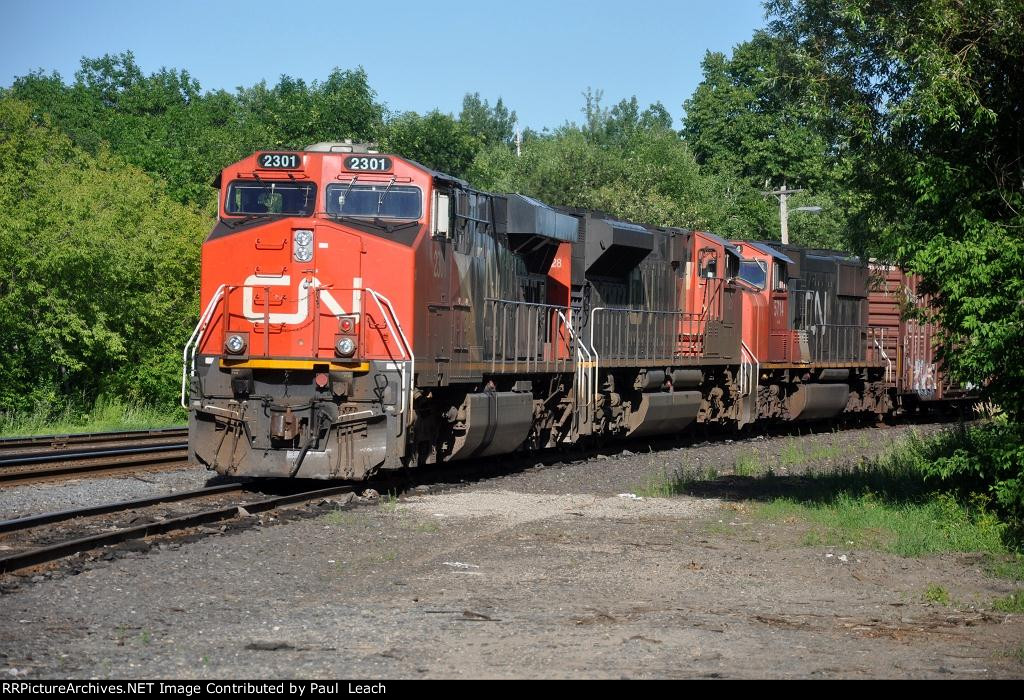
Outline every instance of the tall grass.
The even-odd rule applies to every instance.
[[[82,407],[71,403],[58,406],[39,404],[31,412],[13,413],[0,413],[0,435],[5,437],[67,433],[127,430],[170,427],[184,424],[187,415],[180,407],[154,407],[113,398],[100,397],[92,406]]]

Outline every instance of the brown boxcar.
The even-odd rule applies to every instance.
[[[895,266],[872,261],[869,300],[869,339],[887,365],[887,381],[895,393],[899,405],[908,408],[943,402],[956,402],[969,398],[972,393],[969,388],[952,381],[937,358],[938,328],[933,322],[919,320],[913,312],[917,310],[928,309],[931,303],[931,297],[920,293],[920,276],[906,273]]]

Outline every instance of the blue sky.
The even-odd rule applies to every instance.
[[[145,73],[164,67],[186,69],[207,89],[229,89],[265,80],[272,84],[284,73],[310,81],[325,78],[332,67],[364,66],[379,97],[393,110],[458,112],[465,92],[478,92],[493,103],[499,96],[518,113],[520,125],[539,129],[581,119],[582,92],[589,87],[603,90],[605,106],[635,94],[643,105],[660,100],[679,123],[683,103],[700,81],[700,62],[706,50],[728,51],[765,24],[759,0],[594,2],[521,0],[514,2],[409,2],[398,0],[365,2],[190,0],[139,1],[91,0],[0,0],[0,85],[9,87],[14,77],[42,67],[71,80],[81,58],[131,50]]]

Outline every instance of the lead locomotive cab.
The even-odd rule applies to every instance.
[[[204,312],[185,352],[183,401],[190,411],[190,454],[196,461],[225,474],[327,478],[362,478],[388,464],[401,464],[405,457],[413,380],[412,309],[415,249],[428,235],[433,189],[433,174],[417,165],[356,143],[317,143],[300,152],[262,151],[224,169],[216,182],[221,189],[219,221],[203,245],[201,302]]]

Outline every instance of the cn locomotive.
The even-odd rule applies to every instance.
[[[739,428],[762,421],[810,421],[848,415],[876,417],[891,413],[913,397],[920,401],[957,398],[956,387],[942,386],[927,337],[900,312],[913,281],[895,268],[872,266],[844,253],[751,241],[729,241],[708,232],[627,222],[601,212],[554,207],[523,195],[490,193],[401,157],[349,142],[313,144],[300,152],[259,152],[224,169],[214,184],[220,190],[218,222],[202,247],[200,320],[183,353],[182,402],[189,412],[189,459],[225,475],[363,480],[380,471],[557,446],[595,439],[673,434],[695,423]]]

